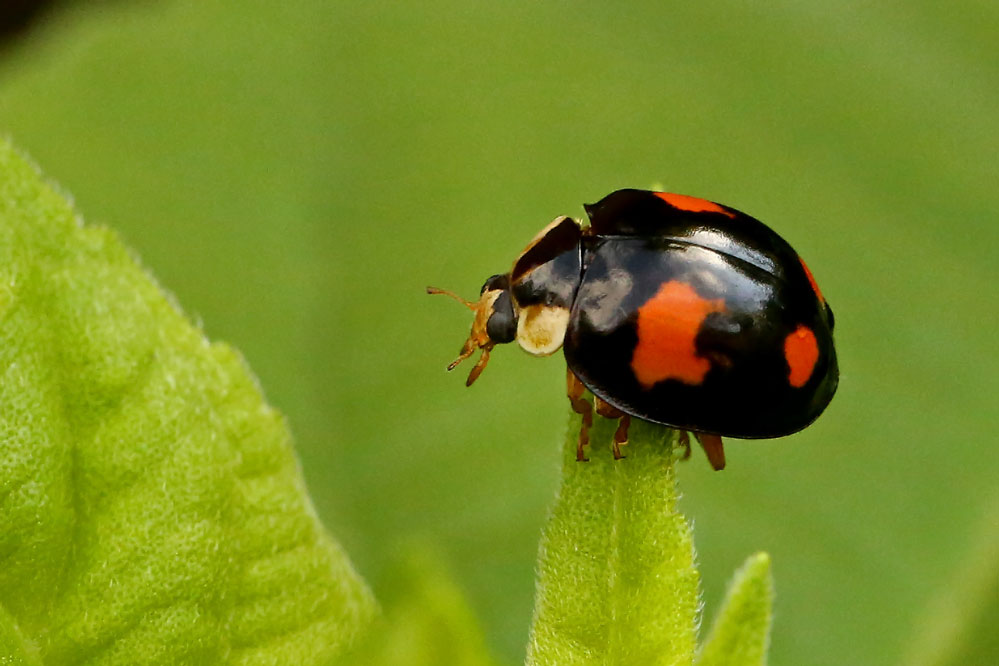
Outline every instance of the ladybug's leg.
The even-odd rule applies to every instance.
[[[466,387],[470,387],[482,373],[488,362],[491,349],[494,345],[490,344],[482,347],[482,351],[478,360],[471,370],[466,382]]]
[[[613,419],[618,419],[618,426],[615,432],[613,442],[613,453],[616,460],[625,457],[621,454],[620,447],[628,444],[628,432],[631,417],[598,397],[594,397],[596,412],[604,418]]]
[[[680,460],[688,460],[691,455],[691,446],[689,434],[687,431],[679,431],[678,444],[684,448],[684,452]]]
[[[582,415],[582,420],[577,447],[576,457],[577,461],[589,461],[584,455],[584,448],[589,442],[589,430],[592,425],[592,413],[593,409],[591,403],[583,398],[585,387],[571,369],[567,368],[567,396],[574,411]]]
[[[614,436],[613,448],[616,460],[626,457],[620,453],[620,447],[628,444],[628,432],[631,420],[631,416],[627,414],[623,414],[618,423]]]
[[[725,468],[725,457],[722,439],[719,435],[710,434],[698,432],[694,432],[695,437],[697,438],[705,452],[714,470],[719,471]]]

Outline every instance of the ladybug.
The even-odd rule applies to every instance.
[[[689,432],[696,436],[716,471],[725,466],[722,436],[748,439],[781,437],[800,430],[814,421],[831,401],[839,380],[833,337],[834,316],[806,264],[785,240],[757,219],[730,207],[691,196],[623,188],[584,208],[590,226],[563,215],[546,226],[517,257],[510,272],[489,277],[475,303],[438,288],[426,289],[458,299],[475,313],[471,333],[449,371],[478,350],[482,352],[466,380],[469,387],[481,374],[495,345],[516,341],[529,354],[548,357],[562,347],[567,364],[567,392],[572,408],[582,416],[576,459],[584,460],[594,408],[601,417],[619,420],[612,448],[618,459],[632,417],[678,429],[689,456]],[[583,397],[587,389],[594,395],[593,405]]]

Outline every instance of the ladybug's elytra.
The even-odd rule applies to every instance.
[[[583,460],[593,408],[583,397],[585,388],[593,394],[597,414],[619,420],[613,443],[615,457],[621,457],[631,416],[675,428],[689,447],[688,430],[701,442],[714,469],[725,467],[721,437],[768,438],[792,434],[813,422],[831,401],[839,380],[833,337],[833,314],[806,265],[788,243],[760,221],[730,207],[686,195],[624,189],[584,207],[591,225],[584,227],[570,217],[559,217],[542,230],[517,258],[510,272],[488,278],[477,302],[469,302],[443,290],[428,288],[429,293],[447,293],[475,312],[470,335],[449,370],[478,350],[482,353],[466,380],[469,387],[481,374],[495,345],[515,341],[530,354],[546,357],[562,347],[567,363],[567,394],[574,410],[583,415],[576,459]]]

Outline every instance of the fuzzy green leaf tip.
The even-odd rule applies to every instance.
[[[82,224],[69,205],[8,143],[0,141],[0,662],[29,664],[196,663],[243,664],[319,664],[341,652],[372,616],[375,602],[340,547],[321,526],[308,498],[284,421],[267,404],[240,356],[228,346],[207,341],[136,262],[110,230]]]
[[[694,565],[694,551],[690,526],[678,511],[674,461],[674,431],[642,422],[633,422],[625,459],[615,462],[610,449],[613,426],[602,418],[595,421],[587,463],[575,462],[579,417],[570,418],[564,451],[562,484],[542,539],[539,558],[535,613],[526,662],[533,666],[691,664],[696,647],[696,631],[699,602],[699,575]]]
[[[690,665],[707,666],[758,666],[765,664],[773,602],[769,555],[762,553],[751,556],[735,576],[711,634],[698,654],[696,641],[700,617],[700,588],[691,527],[679,511],[675,464],[681,452],[675,431],[641,421],[632,422],[625,460],[613,460],[611,445],[614,423],[597,418],[591,433],[588,462],[576,462],[576,446],[580,417],[571,413],[564,449],[562,483],[543,535],[539,555],[535,612],[528,650],[528,666],[575,666]]]
[[[697,666],[760,666],[765,665],[769,641],[774,592],[769,555],[765,553],[757,553],[749,558],[735,575],[730,585],[724,602],[710,633],[703,646],[696,662]]]

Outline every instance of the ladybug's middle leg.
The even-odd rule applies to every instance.
[[[617,460],[624,458],[621,452],[620,447],[628,444],[628,433],[631,417],[615,407],[596,396],[594,398],[596,411],[600,416],[610,419],[618,419],[618,426],[615,432],[612,445],[614,457]]]
[[[683,460],[688,460],[691,455],[691,446],[689,434],[687,431],[679,431],[678,444],[685,450],[680,459]]]
[[[589,430],[592,425],[592,414],[593,408],[590,402],[584,399],[585,387],[571,369],[567,368],[567,396],[574,411],[582,415],[582,420],[577,447],[576,460],[583,462],[588,461],[584,454],[584,448],[589,442]]]

